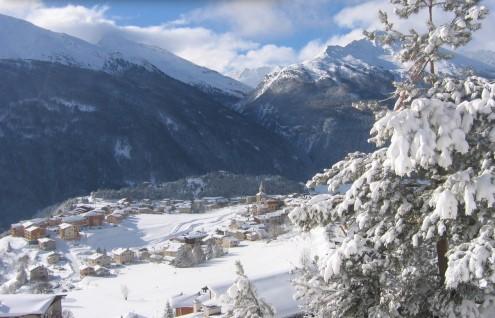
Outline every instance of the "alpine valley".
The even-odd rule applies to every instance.
[[[401,76],[404,69],[391,59],[389,50],[365,40],[355,41],[344,47],[330,46],[318,56],[302,63],[279,68],[268,74],[257,84],[258,73],[240,75],[249,85],[192,63],[163,49],[139,43],[117,36],[107,36],[95,45],[71,36],[46,30],[19,19],[0,14],[0,217],[0,229],[15,221],[32,216],[42,209],[75,196],[82,196],[99,189],[117,189],[146,182],[160,183],[221,170],[248,175],[278,175],[297,181],[303,181],[353,151],[368,151],[373,148],[367,141],[373,120],[372,114],[352,109],[352,102],[362,100],[387,99],[393,90],[393,81]],[[441,68],[453,74],[468,69],[490,78],[495,77],[495,66],[458,54]]]

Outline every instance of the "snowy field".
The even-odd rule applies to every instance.
[[[162,314],[168,299],[180,293],[191,294],[197,292],[205,285],[215,286],[230,285],[235,278],[234,267],[235,260],[241,260],[247,274],[257,287],[260,295],[269,301],[277,300],[273,304],[277,310],[278,317],[297,312],[297,305],[292,298],[293,291],[289,283],[289,271],[297,262],[303,242],[294,237],[277,240],[267,243],[263,241],[244,243],[242,246],[230,249],[228,255],[209,261],[204,264],[191,268],[178,268],[165,264],[138,264],[125,267],[117,277],[109,278],[86,277],[77,285],[82,289],[69,293],[64,302],[64,308],[70,309],[77,317],[120,317],[131,311],[146,317],[157,318]],[[124,300],[121,293],[121,285],[127,285],[130,291],[128,301]]]

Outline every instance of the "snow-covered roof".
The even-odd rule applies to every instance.
[[[86,259],[95,260],[96,260],[102,257],[107,256],[101,253],[95,253],[93,254],[87,257],[89,258]]]
[[[103,215],[104,213],[104,211],[100,210],[92,210],[82,214],[84,217],[95,216]]]
[[[195,301],[200,301],[198,302],[202,303],[210,299],[208,294],[203,294],[199,292],[196,293],[192,294],[180,294],[175,296],[170,299],[171,306],[175,308],[184,307],[192,307]]]
[[[46,269],[44,265],[40,264],[36,264],[31,266],[28,268],[28,271],[31,271],[41,269]]]
[[[112,249],[112,253],[115,255],[121,255],[125,253],[129,253],[129,252],[133,253],[134,252],[127,248],[118,248],[113,250]]]
[[[0,294],[0,317],[14,317],[30,315],[43,315],[48,310],[50,306],[56,299],[56,298],[65,296],[66,295],[42,294]]]
[[[39,239],[38,240],[39,243],[56,242],[52,239],[50,238],[41,238]]]
[[[63,223],[59,225],[59,228],[62,229],[66,229],[74,226],[74,225],[66,223]]]
[[[24,231],[28,232],[32,232],[36,230],[39,230],[40,228],[36,226],[31,226]]]
[[[74,216],[70,216],[64,217],[63,216],[62,221],[66,223],[75,222],[85,221],[85,217],[81,215],[72,215]]]
[[[192,232],[187,233],[189,234],[184,235],[184,238],[191,239],[201,239],[207,237],[208,235],[207,233],[198,231],[194,231]]]
[[[167,251],[173,252],[177,252],[184,244],[180,242],[176,242],[172,241],[164,248]]]
[[[80,266],[80,268],[81,272],[83,270],[89,269],[93,269],[94,271],[94,268],[92,266],[88,265],[84,265]]]

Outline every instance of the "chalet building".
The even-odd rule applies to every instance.
[[[40,249],[46,251],[52,251],[56,249],[56,244],[55,240],[48,238],[42,238],[38,239],[38,244]]]
[[[289,211],[287,210],[278,210],[280,211],[271,212],[263,215],[259,215],[254,217],[255,222],[259,224],[263,224],[267,226],[280,225],[281,225],[288,222],[288,215]]]
[[[31,281],[47,281],[49,276],[48,274],[48,270],[45,266],[41,265],[34,265],[28,269],[30,280]]]
[[[177,205],[175,206],[176,210],[180,213],[192,213],[192,204],[189,202],[184,202]]]
[[[115,224],[119,224],[123,221],[125,217],[122,213],[118,212],[114,212],[106,216],[106,220],[108,223]]]
[[[34,242],[41,238],[46,236],[46,230],[43,228],[36,226],[30,226],[24,230],[24,235],[25,239],[31,242]]]
[[[81,215],[86,218],[87,225],[91,227],[97,226],[101,226],[103,223],[105,219],[105,215],[104,211],[97,210],[92,210]]]
[[[139,260],[144,261],[148,261],[150,259],[151,255],[151,254],[147,248],[142,248],[138,250],[138,256]]]
[[[136,211],[137,214],[153,214],[155,213],[152,208],[153,207],[139,207]]]
[[[87,218],[82,215],[70,215],[72,216],[63,217],[62,220],[63,223],[71,224],[72,225],[77,226],[78,230],[78,231],[83,227],[84,227],[88,226],[88,222]]]
[[[78,240],[80,237],[79,231],[79,227],[76,225],[71,224],[67,223],[63,223],[59,225],[59,235],[61,239],[66,240]]]
[[[18,223],[11,225],[10,232],[11,236],[16,237],[24,237],[24,227],[22,224]]]
[[[275,211],[282,207],[283,203],[281,200],[275,199],[271,198],[273,199],[268,199],[265,204],[269,211]]]
[[[180,249],[185,243],[179,242],[175,242],[171,241],[162,251],[162,255],[168,257],[176,257],[178,252]]]
[[[47,256],[47,260],[48,264],[57,264],[61,259],[61,257],[59,253],[54,252],[50,252]]]
[[[97,265],[98,266],[94,266],[95,275],[101,277],[105,277],[110,275],[110,270],[105,267]]]
[[[21,223],[24,227],[25,229],[32,226],[38,226],[36,227],[46,228],[48,225],[48,220],[45,218],[34,218],[36,219],[31,219],[27,221]]]
[[[246,234],[246,239],[250,241],[256,241],[260,239],[260,235],[256,232],[250,232]]]
[[[112,261],[112,257],[102,253],[95,253],[91,255],[87,258],[87,260],[88,264],[92,266],[103,266],[105,267],[110,265]]]
[[[201,310],[203,313],[204,317],[210,317],[218,315],[222,314],[221,313],[221,306],[214,301],[213,299],[202,304],[201,309]]]
[[[95,269],[91,266],[84,265],[80,267],[80,275],[81,277],[92,276],[96,276],[96,274]]]
[[[238,238],[230,237],[224,237],[222,240],[222,247],[227,248],[238,247],[240,244],[240,240],[236,239]]]
[[[118,264],[128,264],[134,262],[135,258],[135,253],[131,250],[127,248],[126,249],[122,248],[119,248],[112,251],[113,255],[113,260]]]
[[[0,294],[0,317],[13,318],[62,318],[62,298],[66,295],[44,294]]]
[[[227,231],[225,235],[233,237],[239,240],[244,240],[246,239],[246,235],[248,231],[244,230],[238,230],[234,231]]]

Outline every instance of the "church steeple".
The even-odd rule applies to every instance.
[[[259,187],[259,193],[263,193],[263,195],[265,191],[264,190],[264,186],[263,181],[261,181]]]
[[[266,195],[264,191],[265,191],[263,181],[261,181],[260,184],[259,188],[259,192],[256,195],[256,200],[258,204],[264,203],[265,199],[266,199]]]

